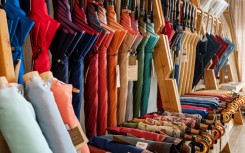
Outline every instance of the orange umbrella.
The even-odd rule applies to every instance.
[[[117,126],[117,84],[116,79],[117,81],[116,72],[117,60],[118,50],[127,34],[127,30],[123,28],[120,24],[117,23],[116,14],[114,9],[113,0],[108,6],[108,10],[107,15],[108,25],[115,30],[115,34],[110,45],[108,49],[108,58],[107,56],[108,64],[108,95],[109,93],[108,102],[108,125],[109,127],[113,127]]]

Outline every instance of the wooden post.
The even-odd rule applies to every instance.
[[[2,9],[0,9],[0,16],[1,20],[0,25],[0,76],[5,76],[9,82],[16,82],[16,78],[14,70],[12,55],[10,43],[8,30],[7,21],[6,12]]]

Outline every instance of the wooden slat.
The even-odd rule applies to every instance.
[[[6,15],[5,11],[2,9],[0,9],[0,16],[1,20],[0,25],[0,76],[6,76],[7,80],[10,82],[16,82],[14,69],[12,55],[10,43],[8,29]]]

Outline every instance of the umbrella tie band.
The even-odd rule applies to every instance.
[[[102,6],[103,5],[103,1],[99,0],[99,1],[92,0],[88,0],[87,3],[91,3],[97,5],[101,5]]]

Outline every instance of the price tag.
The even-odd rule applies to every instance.
[[[187,54],[187,50],[185,49],[182,50],[182,55],[181,62],[187,62],[188,60]]]
[[[68,131],[72,140],[72,141],[74,145],[75,146],[76,146],[84,142],[84,140],[83,136],[80,131],[78,127],[75,128],[70,130],[68,130]]]
[[[154,77],[156,76],[155,65],[154,64],[154,60],[152,58],[151,68],[152,66],[151,70],[153,78]]]
[[[136,56],[129,56],[128,71],[128,81],[137,81],[138,77],[138,62],[136,58]]]
[[[141,142],[137,142],[136,147],[138,148],[145,149],[145,151],[148,145],[148,143]]]
[[[119,65],[117,65],[116,68],[116,74],[117,88],[121,87],[120,86],[120,72]]]
[[[175,60],[175,64],[178,65],[180,65],[180,56],[176,56]]]

